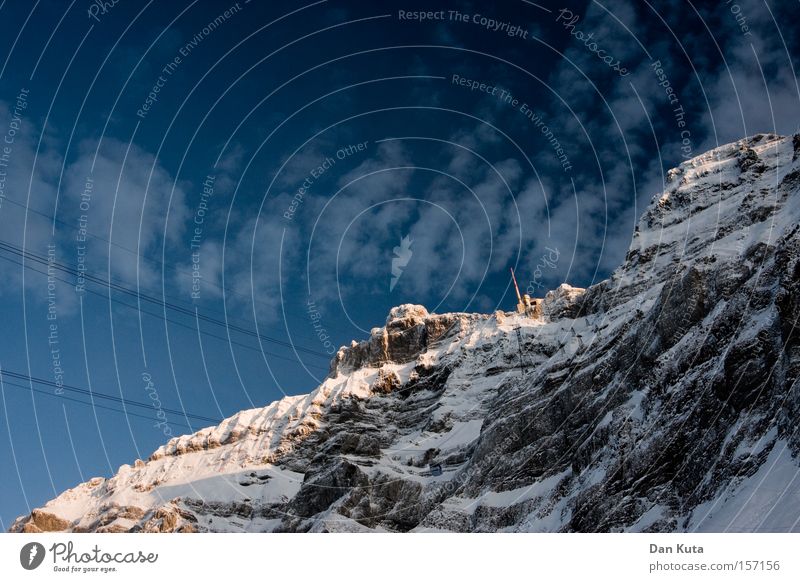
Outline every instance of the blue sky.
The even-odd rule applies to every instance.
[[[0,224],[2,413],[0,417],[1,526],[81,481],[146,457],[166,438],[201,428],[240,410],[313,389],[324,376],[333,351],[382,324],[390,307],[413,301],[438,312],[513,309],[508,267],[538,296],[562,282],[584,287],[603,279],[623,260],[637,217],[663,183],[665,170],[714,146],[759,132],[791,133],[798,130],[797,33],[790,7],[774,2],[445,2],[209,2],[39,2],[0,3],[6,33],[0,40]]]

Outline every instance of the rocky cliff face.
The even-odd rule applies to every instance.
[[[535,319],[509,313],[433,315],[411,304],[392,309],[384,327],[373,330],[369,339],[338,351],[326,381],[310,395],[285,398],[266,407],[238,413],[218,426],[170,440],[147,460],[123,466],[115,477],[91,479],[13,523],[12,531],[800,531],[800,405],[798,321],[800,314],[800,138],[761,135],[713,150],[670,171],[665,193],[655,198],[640,221],[624,264],[607,280],[584,291],[564,285],[547,294]]]

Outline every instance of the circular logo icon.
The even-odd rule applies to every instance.
[[[33,570],[40,566],[45,557],[45,549],[43,545],[37,542],[30,542],[23,546],[20,552],[20,562],[23,568],[27,570]]]

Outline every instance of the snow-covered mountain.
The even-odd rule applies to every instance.
[[[95,478],[72,489],[12,524],[17,531],[800,531],[800,383],[800,346],[797,327],[800,310],[800,136],[759,135],[709,152],[670,171],[665,192],[655,197],[639,223],[625,261],[608,279],[586,290],[563,285],[547,294],[533,317],[501,312],[490,314],[430,314],[418,305],[397,306],[368,340],[339,350],[324,383],[309,395],[284,398],[265,407],[240,412],[216,426],[170,440],[147,460],[124,466],[111,479]]]

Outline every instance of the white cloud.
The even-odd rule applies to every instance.
[[[162,245],[184,244],[181,238],[185,231],[190,212],[186,205],[186,193],[182,184],[176,184],[171,176],[152,155],[133,144],[128,145],[112,138],[105,138],[98,151],[96,140],[88,140],[80,144],[78,158],[67,166],[62,192],[63,202],[61,207],[63,215],[76,224],[85,215],[86,231],[97,238],[87,240],[87,267],[92,272],[109,274],[114,277],[129,282],[137,281],[137,268],[140,283],[146,287],[154,286],[161,280],[160,268],[151,262],[140,259],[137,254],[161,260]]]

